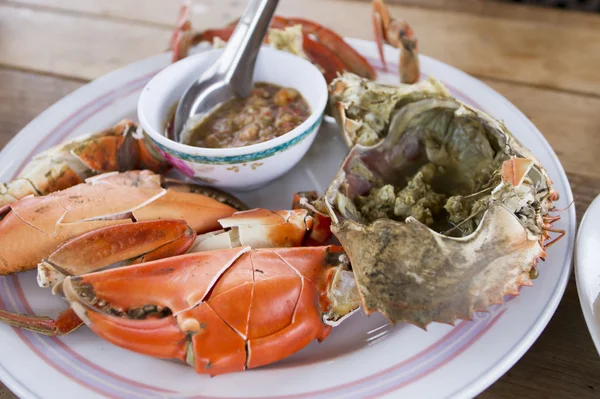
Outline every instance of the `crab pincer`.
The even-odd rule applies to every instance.
[[[132,264],[183,254],[191,247],[197,234],[182,220],[153,220],[123,226],[119,225],[102,228],[84,234],[59,246],[50,256],[42,260],[38,266],[38,284],[42,287],[51,287],[54,293],[60,291],[62,282],[66,277],[95,271],[110,267]],[[69,308],[63,312],[55,319],[47,317],[11,313],[0,309],[0,320],[10,325],[46,335],[65,335],[77,329],[83,323]]]
[[[176,358],[193,366],[198,373],[214,375],[262,366],[291,355],[315,339],[324,340],[334,325],[357,309],[360,302],[342,250],[338,247],[307,247],[255,249],[245,246],[229,249],[201,252],[64,279],[62,290],[71,307],[90,329],[103,338],[119,346],[140,353],[162,358]]]

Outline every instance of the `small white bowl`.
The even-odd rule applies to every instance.
[[[260,49],[256,63],[254,77],[255,82],[262,81],[293,88],[300,92],[309,105],[311,112],[309,118],[296,128],[272,140],[243,147],[218,149],[193,147],[173,141],[164,135],[164,127],[170,109],[180,98],[187,87],[207,68],[212,65],[223,50],[213,49],[191,56],[169,66],[157,74],[144,88],[138,102],[138,116],[141,126],[168,161],[181,172],[200,181],[216,187],[237,190],[248,190],[259,187],[284,174],[300,161],[311,145],[318,131],[323,118],[328,96],[327,84],[321,72],[311,63],[294,55],[264,46]]]

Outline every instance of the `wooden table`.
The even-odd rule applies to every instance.
[[[600,168],[597,163],[600,149],[600,16],[474,0],[387,0],[394,15],[409,20],[419,38],[422,52],[474,75],[507,97],[533,121],[553,146],[567,172],[575,195],[578,221],[595,195],[600,194]],[[32,118],[65,95],[93,79],[122,66],[165,50],[178,8],[177,0],[0,0],[0,149]],[[539,398],[600,398],[600,361],[585,325],[573,276],[559,308],[540,338],[515,366],[479,397],[486,399],[514,397]],[[282,0],[278,14],[310,18],[329,26],[343,35],[371,39],[369,0]],[[245,4],[243,0],[206,0],[195,2],[195,27],[217,27],[239,16]],[[13,394],[0,383],[0,399],[13,398]]]

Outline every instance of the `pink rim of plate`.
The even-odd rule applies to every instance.
[[[374,397],[398,390],[421,379],[447,364],[471,346],[490,329],[505,312],[507,308],[495,307],[488,313],[477,313],[473,321],[463,321],[438,340],[417,354],[384,370],[357,380],[319,390],[298,394],[269,397],[282,399],[303,398],[326,398],[333,395],[347,397]],[[178,398],[201,399],[228,399],[224,397],[186,395],[137,382],[115,374],[84,358],[68,346],[59,337],[49,337],[14,328],[15,332],[26,345],[48,365],[82,386],[104,396],[114,398],[168,398],[170,394],[176,394]],[[33,154],[60,142],[72,133],[78,126],[109,105],[116,99],[133,93],[141,89],[158,71],[139,77],[92,100],[65,119],[55,128],[45,135],[43,140],[27,155],[15,174],[17,175]],[[21,313],[34,313],[27,300],[21,287],[17,276],[0,277],[0,308]],[[443,82],[455,96],[467,103],[481,109],[479,105],[455,88]],[[376,65],[379,61],[371,58],[371,62]],[[390,65],[392,71],[397,70],[397,66]],[[484,375],[494,367],[480,373]]]

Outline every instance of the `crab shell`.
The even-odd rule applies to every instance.
[[[438,81],[431,78],[412,84],[388,85],[364,79],[354,74],[347,73],[332,82],[329,89],[329,99],[334,115],[342,129],[344,140],[349,147],[358,144],[369,146],[376,144],[384,137],[386,128],[395,109],[404,103],[427,98],[451,98],[450,92]]]
[[[504,125],[482,112],[471,108],[450,96],[440,83],[431,79],[422,94],[409,91],[410,97],[405,96],[406,88],[401,86],[394,92],[388,87],[361,80],[362,96],[352,89],[350,95],[340,97],[336,108],[337,118],[348,138],[348,126],[364,127],[376,112],[383,122],[381,131],[376,132],[378,136],[386,136],[373,145],[355,144],[325,194],[325,203],[332,220],[332,230],[349,256],[365,312],[381,311],[391,323],[408,322],[424,328],[431,322],[453,323],[458,319],[471,320],[475,311],[487,311],[490,305],[503,303],[504,295],[518,295],[520,286],[531,285],[530,272],[540,257],[545,257],[544,242],[548,237],[544,218],[558,196],[552,189],[551,182],[540,162],[510,134]],[[402,222],[386,219],[378,219],[371,223],[365,221],[353,204],[353,199],[368,192],[372,186],[383,183],[402,184],[408,173],[415,173],[414,165],[419,162],[440,160],[439,151],[445,150],[457,176],[468,182],[470,170],[476,169],[481,136],[489,140],[501,165],[497,173],[502,176],[501,183],[495,188],[477,229],[471,234],[461,237],[444,236],[411,217]],[[444,141],[438,149],[428,147],[425,138],[430,130],[443,131]],[[365,106],[365,96],[373,96],[369,88],[387,91],[381,102],[371,100],[378,108]],[[344,75],[332,83],[332,88],[343,86],[356,85],[357,77]],[[364,119],[352,120],[346,111],[360,105]],[[521,212],[523,206],[536,212],[525,219]],[[436,86],[437,93],[426,90]]]

